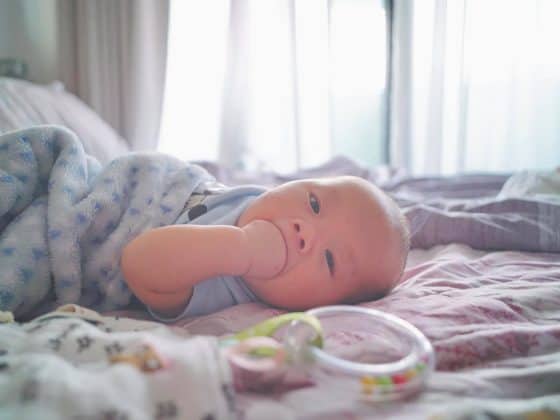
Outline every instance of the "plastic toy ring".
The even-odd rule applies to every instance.
[[[369,308],[341,305],[316,308],[303,313],[289,313],[266,320],[252,327],[221,340],[221,346],[232,366],[237,371],[239,389],[258,389],[281,381],[288,368],[295,368],[301,372],[306,372],[320,383],[325,375],[335,375],[336,381],[347,382],[350,393],[372,401],[397,399],[419,391],[425,383],[435,364],[435,356],[432,346],[426,337],[418,329],[408,322],[393,315]],[[325,319],[336,314],[338,324],[348,315],[359,316],[359,326],[376,328],[383,331],[369,334],[379,339],[365,348],[383,356],[383,361],[389,355],[398,357],[405,353],[400,359],[386,363],[354,361],[335,356],[327,351],[323,346],[329,337],[324,328],[330,324]],[[272,337],[283,325],[288,325],[286,329],[281,343]],[[394,343],[406,341],[405,351],[394,349]],[[393,347],[385,352],[382,343],[389,341]],[[346,333],[343,327],[340,332]]]
[[[410,352],[399,360],[388,363],[363,363],[346,360],[327,353],[324,349],[313,346],[305,346],[317,368],[322,368],[328,371],[358,379],[362,394],[377,399],[391,399],[401,397],[416,392],[421,389],[435,365],[435,357],[432,345],[424,335],[418,329],[408,322],[391,314],[368,308],[340,305],[342,306],[330,306],[313,309],[305,313],[316,318],[321,322],[321,318],[334,315],[355,314],[369,318],[377,325],[381,324],[393,330],[407,340],[410,344]],[[297,336],[288,330],[286,334],[289,348],[290,338]],[[291,327],[296,327],[299,321],[293,321]]]

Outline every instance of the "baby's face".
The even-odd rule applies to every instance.
[[[365,181],[352,177],[326,178],[291,182],[270,190],[258,198],[244,211],[237,224],[241,227],[254,220],[266,220],[274,224],[281,232],[287,247],[287,257],[285,265],[278,275],[268,279],[245,277],[245,281],[255,294],[268,303],[288,309],[299,310],[340,302],[358,297],[360,292],[389,289],[400,272],[402,257],[394,223],[382,192]]]

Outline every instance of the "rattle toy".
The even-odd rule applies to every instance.
[[[398,399],[420,391],[435,366],[435,358],[432,346],[422,332],[408,322],[393,315],[372,309],[352,306],[338,305],[318,308],[301,313],[290,313],[274,317],[221,341],[221,345],[233,369],[236,387],[241,390],[264,390],[282,381],[290,369],[295,369],[318,381],[330,376],[336,377],[337,384],[344,384],[345,389],[358,398],[374,401]],[[352,317],[362,325],[369,325],[378,331],[374,336],[375,343],[368,343],[366,348],[386,358],[397,355],[397,360],[370,363],[362,360],[350,360],[333,354],[329,349],[329,335],[345,334],[345,331],[331,331],[324,333],[329,320],[333,315],[338,319]],[[393,351],[382,349],[380,344],[393,336]],[[282,341],[272,337],[281,327],[285,327]],[[400,348],[394,348],[394,341],[400,341]],[[360,343],[354,343],[350,348]]]

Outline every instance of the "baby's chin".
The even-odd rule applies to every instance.
[[[260,279],[254,279],[250,280],[244,279],[248,288],[265,304],[281,309],[291,311],[304,311],[321,306],[338,304],[342,303],[342,300],[330,299],[317,299],[310,295],[299,291],[287,292],[281,288],[282,279],[279,279],[272,285],[275,279],[270,279],[266,280]]]

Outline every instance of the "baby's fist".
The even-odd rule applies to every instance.
[[[249,267],[247,271],[244,275],[247,277],[264,278],[270,278],[275,276],[281,271],[285,264],[287,256],[287,251],[285,242],[281,232],[273,223],[263,220],[254,220],[241,228],[244,232],[246,236],[246,252],[248,252],[249,263]]]

